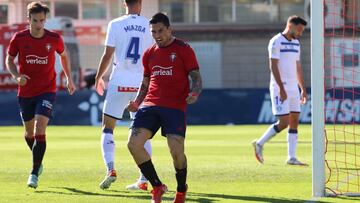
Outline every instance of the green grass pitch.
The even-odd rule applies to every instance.
[[[311,130],[309,125],[301,125],[299,129],[300,134],[297,153],[300,160],[310,164],[309,167],[286,166],[287,153],[286,132],[283,132],[266,145],[264,151],[265,164],[261,165],[256,162],[251,144],[252,140],[259,137],[266,129],[267,125],[244,125],[242,126],[189,126],[187,131],[186,150],[188,161],[188,180],[189,188],[187,202],[204,203],[261,202],[305,202],[311,200]],[[44,161],[44,173],[40,176],[39,187],[35,190],[27,187],[26,182],[31,166],[31,155],[23,137],[23,127],[0,127],[0,202],[24,202],[28,203],[51,202],[80,202],[84,203],[101,202],[116,202],[133,203],[150,202],[150,195],[146,192],[125,190],[126,185],[134,182],[138,176],[138,170],[126,146],[127,136],[128,131],[126,127],[119,127],[115,130],[116,152],[116,167],[118,174],[118,179],[109,190],[103,191],[97,186],[105,174],[105,167],[102,159],[100,147],[101,127],[69,127],[50,126],[47,131],[47,149]],[[176,184],[171,158],[164,138],[157,134],[153,140],[153,162],[162,181],[167,184],[170,190],[163,198],[163,202],[171,202],[173,198]],[[317,202],[356,202],[360,199],[348,197],[318,199]]]

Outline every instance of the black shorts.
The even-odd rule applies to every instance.
[[[131,128],[144,128],[149,129],[153,133],[152,137],[154,136],[161,126],[161,132],[162,136],[166,136],[168,134],[172,134],[181,136],[185,137],[186,128],[186,124],[185,113],[182,111],[177,109],[155,106],[148,106],[139,109],[135,115],[134,120],[131,125]]]
[[[26,98],[22,97],[18,97],[18,101],[20,109],[20,114],[23,121],[26,122],[32,120],[36,114],[45,116],[49,118],[53,117],[52,116],[53,105],[55,101],[56,95],[56,93],[43,93],[43,94],[33,97]]]

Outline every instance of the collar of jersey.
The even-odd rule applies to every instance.
[[[293,39],[289,40],[282,32],[281,34],[287,41],[291,42],[292,40]]]

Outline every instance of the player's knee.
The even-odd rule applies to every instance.
[[[175,163],[176,162],[177,162],[184,159],[185,156],[184,151],[185,150],[180,150],[182,149],[176,147],[172,147],[171,149],[170,147],[170,153]]]
[[[276,125],[279,132],[280,132],[286,128],[288,127],[289,123],[289,121],[283,120],[281,121]]]
[[[45,134],[46,129],[47,125],[47,123],[43,122],[36,122],[35,127],[35,134]]]
[[[131,153],[133,154],[135,152],[139,150],[139,149],[144,146],[141,146],[141,145],[137,140],[130,137],[129,142],[128,140],[127,146],[130,152]]]
[[[134,142],[134,140],[133,142],[130,138],[127,144],[128,150],[131,151],[129,152],[133,154],[133,153],[135,150],[135,146],[136,146]]]
[[[103,121],[102,126],[103,124],[103,129],[114,129],[116,125],[116,121],[117,121],[116,119],[108,116],[104,114],[103,115]]]
[[[25,136],[24,134],[25,138],[31,139],[34,138],[34,131],[33,130],[31,131],[25,131]]]

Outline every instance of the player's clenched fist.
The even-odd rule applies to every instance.
[[[199,94],[194,92],[190,92],[192,93],[189,93],[188,97],[186,99],[187,104],[192,104],[196,102],[198,98]]]
[[[19,85],[22,86],[26,85],[28,79],[29,81],[30,77],[26,75],[21,75],[16,78],[16,79]]]
[[[68,91],[70,95],[73,95],[76,90],[76,88],[73,82],[73,81],[68,79],[67,81],[67,85]]]

